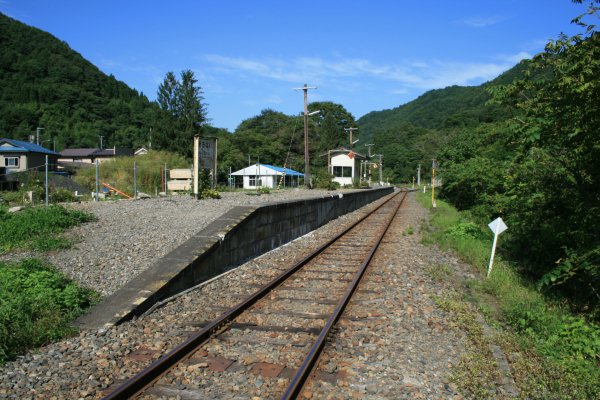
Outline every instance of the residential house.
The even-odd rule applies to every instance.
[[[57,160],[62,164],[94,164],[96,160],[100,163],[113,159],[119,156],[133,156],[133,150],[126,148],[118,148],[114,147],[109,149],[89,148],[72,148],[66,149],[60,152],[60,158]]]
[[[367,157],[347,148],[338,148],[340,149],[331,150],[321,156],[328,156],[328,170],[330,174],[334,176],[333,181],[338,183],[343,186],[346,185],[352,185],[354,180],[360,178],[361,172],[361,166],[367,161]]]
[[[4,138],[0,140],[0,167],[2,167],[5,174],[9,174],[13,172],[17,172],[31,170],[45,170],[46,156],[48,157],[48,169],[52,171],[56,170],[57,162],[59,154],[34,143],[12,139]]]

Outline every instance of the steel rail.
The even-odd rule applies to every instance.
[[[373,246],[369,252],[341,300],[325,325],[314,344],[282,396],[280,400],[296,399],[301,392],[312,371],[316,364],[325,345],[326,340],[332,329],[341,316],[355,291],[371,260],[388,230],[398,210],[406,197],[406,192],[395,209],[377,241]]]
[[[310,261],[363,221],[397,196],[401,192],[397,192],[392,196],[369,213],[365,215],[326,243],[309,254],[289,269],[276,277],[253,294],[212,321],[201,330],[138,373],[103,398],[103,400],[113,400],[128,399],[134,397],[157,380],[176,364],[190,356],[195,350],[209,340],[211,336],[273,290]]]

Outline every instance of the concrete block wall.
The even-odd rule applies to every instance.
[[[363,190],[297,201],[274,203],[258,207],[236,207],[213,222],[131,281],[124,287],[105,299],[89,313],[79,318],[76,322],[78,326],[86,328],[95,328],[115,325],[143,313],[155,304],[174,295],[225,272],[307,233],[342,215],[350,212],[393,192],[393,187],[379,189]]]

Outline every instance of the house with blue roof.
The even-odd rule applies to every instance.
[[[278,187],[280,180],[281,182],[281,188],[290,187],[297,187],[300,183],[300,179],[304,179],[304,174],[291,169],[265,164],[254,164],[235,172],[230,175],[236,178],[236,184],[237,182],[237,177],[242,177],[242,187],[245,189],[257,189],[263,187],[271,189],[274,189]]]
[[[0,170],[5,174],[29,170],[45,170],[46,156],[48,156],[49,170],[56,170],[57,161],[60,154],[33,143],[12,139],[2,138],[0,141]]]

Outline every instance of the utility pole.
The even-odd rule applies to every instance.
[[[102,151],[103,147],[103,136],[100,135],[99,138],[100,136],[100,148]]]
[[[355,127],[352,127],[348,128],[344,128],[345,131],[349,131],[350,135],[349,134],[350,151],[352,148],[354,143],[353,140],[353,136],[352,132],[356,130],[358,130],[359,129]]]
[[[372,146],[374,146],[374,144],[366,144],[363,146],[367,147],[368,151],[368,173],[367,171],[369,185],[371,185],[371,168],[372,164],[371,160],[372,154]]]
[[[421,183],[421,164],[418,164],[417,175],[417,187],[419,187]]]
[[[304,94],[304,142],[305,152],[304,156],[305,162],[305,168],[304,179],[306,187],[312,188],[310,176],[309,156],[308,137],[308,107],[307,109],[308,101],[308,89],[317,89],[317,86],[312,87],[308,87],[306,83],[302,88],[294,88],[294,90],[303,90]]]
[[[38,127],[36,129],[36,144],[39,145],[40,143],[40,131],[43,130],[44,130],[44,128]]]

